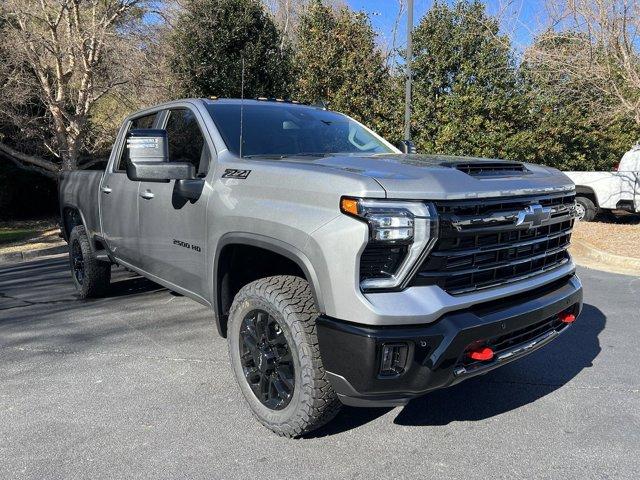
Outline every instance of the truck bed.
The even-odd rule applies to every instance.
[[[82,214],[82,223],[90,236],[100,233],[99,206],[99,190],[103,172],[94,170],[65,172],[61,176],[59,186],[59,196],[61,209],[64,213],[65,208],[77,208]]]

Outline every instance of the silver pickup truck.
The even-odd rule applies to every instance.
[[[63,233],[69,243],[72,277],[81,298],[108,294],[112,264],[123,266],[211,308],[219,333],[228,339],[230,361],[245,401],[262,424],[280,435],[298,437],[333,419],[341,404],[356,406],[398,406],[428,392],[489,371],[532,352],[557,338],[574,322],[582,307],[582,288],[567,250],[575,217],[575,186],[562,172],[544,166],[504,161],[405,153],[351,118],[323,108],[276,100],[188,99],[160,105],[131,115],[122,123],[105,172],[74,172],[63,175],[59,186]]]

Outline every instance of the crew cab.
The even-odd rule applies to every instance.
[[[131,114],[121,126],[105,171],[64,173],[59,184],[63,233],[69,243],[72,278],[81,299],[108,294],[112,265],[125,267],[210,308],[219,334],[227,338],[231,366],[246,402],[259,421],[278,434],[296,438],[332,420],[341,404],[364,407],[404,405],[413,398],[487,372],[529,354],[561,336],[574,323],[582,307],[582,288],[568,250],[575,214],[575,185],[562,172],[545,166],[500,160],[405,153],[352,118],[320,107],[275,100],[183,99]]]

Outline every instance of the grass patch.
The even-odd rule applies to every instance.
[[[0,228],[0,245],[3,245],[27,239],[36,236],[39,232],[39,230],[33,229],[18,229]]]

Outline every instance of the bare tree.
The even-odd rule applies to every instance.
[[[622,114],[631,118],[640,126],[640,54],[638,50],[640,43],[640,0],[548,0],[547,7],[550,24],[547,30],[525,53],[525,59],[531,65],[537,66],[561,81],[557,84],[562,88],[566,88],[575,98],[584,98],[589,109],[597,116],[608,114],[613,116]],[[579,95],[588,90],[591,94]]]
[[[281,49],[285,48],[285,41],[295,43],[295,38],[299,22],[299,17],[302,12],[308,5],[311,0],[263,0],[263,3],[273,16],[274,20],[281,30],[283,37]],[[339,8],[346,5],[345,0],[322,0],[327,4],[335,8]]]
[[[398,34],[399,29],[402,18],[406,12],[406,0],[397,0],[398,8],[397,12],[394,18],[391,33],[391,39],[390,52],[387,56],[387,65],[391,67],[390,62],[397,54],[399,49]]]
[[[118,87],[137,79],[126,66],[129,52],[139,60],[144,56],[143,47],[122,37],[144,23],[143,18],[148,4],[142,0],[4,0],[0,12],[4,21],[2,28],[2,56],[5,63],[3,75],[3,107],[21,107],[21,102],[27,99],[37,105],[28,112],[39,117],[28,119],[49,127],[53,134],[47,135],[46,128],[42,129],[42,148],[39,155],[25,150],[18,139],[3,139],[0,143],[0,155],[17,163],[36,169],[52,177],[62,170],[66,171],[78,168],[81,154],[90,133],[90,118],[96,114],[95,107],[101,99],[118,92]],[[29,122],[22,117],[19,129],[23,129]]]

